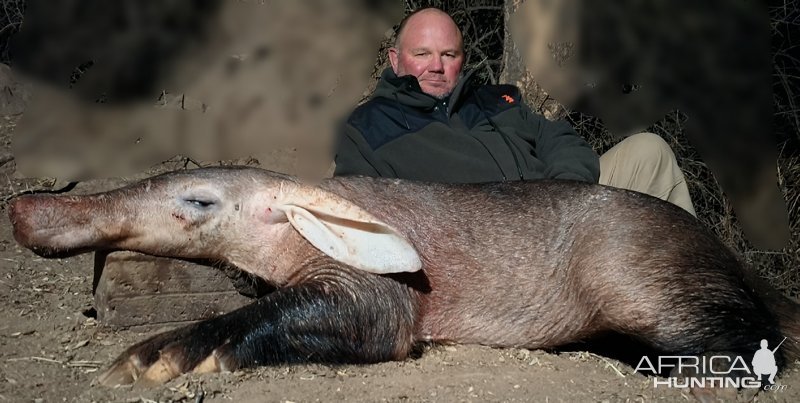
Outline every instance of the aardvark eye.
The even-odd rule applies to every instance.
[[[214,202],[205,200],[187,200],[189,203],[199,207],[208,207],[214,204]]]
[[[216,204],[215,200],[208,198],[187,197],[182,200],[191,207],[196,208],[200,208],[204,209],[207,208],[212,207]]]

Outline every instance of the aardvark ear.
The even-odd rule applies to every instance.
[[[362,270],[380,274],[403,272],[414,272],[420,270],[422,265],[419,255],[412,245],[395,229],[379,220],[359,207],[339,197],[326,197],[322,200],[315,198],[313,203],[305,203],[297,199],[278,208],[285,213],[291,225],[307,240],[318,249],[336,260]]]

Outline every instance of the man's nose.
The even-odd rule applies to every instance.
[[[444,71],[442,57],[440,56],[435,56],[431,61],[429,68],[430,71],[439,73]]]

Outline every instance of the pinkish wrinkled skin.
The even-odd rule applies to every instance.
[[[639,194],[574,182],[521,182],[498,185],[443,185],[371,178],[332,178],[314,187],[277,174],[250,168],[216,168],[173,173],[105,194],[79,197],[27,196],[13,200],[9,212],[17,241],[43,255],[97,249],[127,249],[156,255],[223,260],[281,287],[301,282],[315,275],[315,266],[308,264],[323,255],[272,212],[277,204],[294,192],[309,192],[322,198],[339,197],[355,204],[404,235],[420,255],[424,270],[404,276],[417,311],[409,342],[426,340],[537,348],[553,347],[581,340],[604,331],[629,333],[667,351],[696,348],[695,343],[719,343],[739,328],[738,319],[709,316],[705,307],[736,303],[723,311],[752,319],[752,334],[767,326],[754,322],[768,316],[743,292],[737,260],[712,234],[679,208]],[[729,292],[725,298],[705,291],[711,278],[718,282],[715,289]],[[797,325],[796,304],[788,308],[792,327]],[[406,356],[409,344],[398,349],[397,359]],[[367,273],[348,282],[374,276]],[[667,227],[671,235],[657,235]]]
[[[133,186],[95,195],[60,197],[48,195],[23,196],[11,202],[9,214],[14,228],[14,235],[19,243],[42,255],[55,255],[101,249],[129,250],[160,256],[220,260],[279,284],[286,283],[288,270],[301,256],[308,245],[299,246],[291,243],[303,241],[287,222],[271,222],[271,206],[279,197],[298,185],[289,179],[283,180],[259,170],[212,171],[178,172],[168,176],[151,178]],[[266,181],[274,186],[255,186]]]
[[[507,222],[507,213],[483,208],[485,195],[469,192],[465,194],[443,193],[435,186],[393,182],[376,182],[370,178],[354,178],[347,180],[331,179],[320,185],[322,189],[360,203],[361,207],[406,235],[421,255],[431,291],[419,293],[422,314],[415,330],[416,340],[448,340],[504,346],[544,347],[571,341],[593,327],[597,301],[578,301],[583,295],[568,293],[564,287],[539,287],[540,278],[552,278],[558,283],[568,281],[555,269],[563,256],[551,243],[560,239],[556,216],[549,219],[554,235],[531,237],[520,243],[518,235],[504,226],[486,227],[485,220]],[[45,195],[27,196],[15,199],[9,208],[15,238],[24,246],[45,255],[101,249],[124,249],[162,256],[221,260],[282,287],[302,280],[312,269],[302,263],[322,254],[307,242],[285,221],[273,221],[270,210],[286,195],[304,186],[290,178],[255,169],[213,169],[179,172],[146,180],[134,186],[98,195],[61,197]],[[448,206],[453,198],[461,198],[476,217],[463,216]],[[518,231],[541,235],[542,228],[533,221],[519,223]],[[572,307],[568,312],[547,309],[543,302],[559,300]],[[499,301],[493,297],[502,294],[510,296]],[[487,298],[492,300],[492,310],[487,310]],[[518,323],[516,328],[508,327],[509,322]],[[513,283],[517,291],[508,288]]]

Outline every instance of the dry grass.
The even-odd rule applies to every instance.
[[[733,207],[710,170],[687,140],[683,132],[684,116],[675,111],[653,126],[649,130],[663,137],[672,148],[685,175],[694,204],[700,220],[713,229],[720,239],[744,256],[756,269],[774,285],[793,297],[800,297],[800,155],[782,152],[778,160],[778,184],[783,193],[789,212],[790,229],[792,236],[789,246],[780,251],[767,251],[754,248],[746,238],[733,211]],[[611,136],[597,119],[573,111],[568,118],[578,132],[582,134],[599,153],[606,151],[618,141]]]
[[[0,0],[0,62],[7,63],[9,56],[9,41],[12,35],[16,33],[20,28],[23,17],[25,6],[25,0]]]

